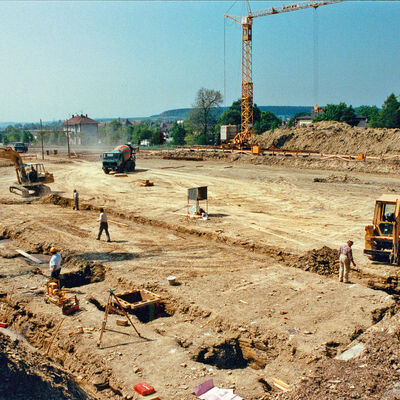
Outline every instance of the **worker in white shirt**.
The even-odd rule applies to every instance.
[[[59,279],[60,274],[61,270],[61,265],[62,259],[61,255],[57,252],[56,248],[52,247],[50,249],[51,258],[49,264],[50,273],[50,277],[55,279]]]
[[[101,235],[104,229],[107,239],[107,242],[111,242],[110,237],[108,230],[108,227],[107,216],[103,208],[100,208],[100,215],[98,220],[100,223],[99,230],[97,238],[97,240],[100,240]]]

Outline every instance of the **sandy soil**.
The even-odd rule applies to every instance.
[[[315,170],[208,160],[193,161],[138,158],[137,171],[126,176],[104,175],[96,154],[85,158],[70,160],[54,157],[46,161],[47,168],[54,173],[56,181],[51,187],[54,194],[71,199],[74,187],[79,191],[83,210],[79,212],[53,203],[55,198],[24,202],[8,192],[8,186],[14,178],[13,168],[0,168],[0,238],[13,240],[0,242],[1,320],[8,322],[13,330],[23,334],[32,346],[45,350],[62,317],[61,310],[54,305],[45,303],[40,289],[44,287],[48,273],[46,265],[30,265],[14,252],[18,248],[34,253],[47,254],[50,246],[55,245],[66,260],[63,268],[64,282],[73,282],[71,289],[81,300],[81,311],[64,319],[49,355],[77,380],[87,392],[97,398],[139,398],[132,389],[134,384],[144,380],[153,385],[162,399],[194,399],[191,388],[212,376],[217,386],[230,388],[247,400],[257,400],[265,394],[274,377],[295,385],[318,363],[338,355],[363,333],[389,319],[396,312],[397,302],[384,283],[392,282],[391,290],[397,290],[397,268],[371,263],[362,255],[364,226],[371,221],[375,198],[388,188],[397,188],[397,177],[344,171]],[[164,317],[145,323],[134,318],[135,325],[144,338],[138,337],[131,327],[115,326],[116,315],[110,315],[102,349],[96,346],[109,287],[121,291],[145,288],[162,296],[165,308]],[[348,238],[353,239],[357,271],[352,272],[350,285],[340,284],[333,273],[322,275],[304,270],[307,251],[325,246],[335,249]],[[187,188],[208,185],[209,197],[208,204],[209,220],[186,219]],[[111,242],[96,241],[97,209],[103,205],[109,213]],[[96,329],[90,333],[69,335],[78,326]],[[155,186],[143,187],[136,184],[136,179],[149,179]],[[169,286],[166,277],[176,275],[181,285]],[[371,280],[383,282],[382,286],[388,293],[378,290]]]

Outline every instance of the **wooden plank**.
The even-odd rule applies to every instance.
[[[127,227],[130,225],[123,223],[112,220],[109,219],[108,221],[121,226]]]
[[[22,250],[18,249],[16,249],[17,252],[23,256],[27,258],[33,262],[37,264],[41,264],[42,262],[42,261],[35,257],[29,254]]]

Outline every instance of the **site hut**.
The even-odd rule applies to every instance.
[[[99,123],[86,115],[80,114],[82,115],[72,115],[72,118],[68,120],[63,123],[63,131],[70,131],[70,143],[74,145],[79,145],[98,144],[98,127]]]

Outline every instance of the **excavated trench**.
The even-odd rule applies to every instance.
[[[89,400],[93,398],[83,391],[69,374],[61,370],[43,357],[26,349],[18,340],[14,341],[4,334],[0,333],[0,347],[2,350],[0,353],[0,400],[65,400]]]
[[[62,273],[60,277],[61,282],[62,286],[66,288],[70,288],[82,286],[90,284],[104,281],[106,268],[104,265],[98,263],[92,262],[87,262],[80,265],[77,270],[70,272]]]
[[[221,369],[238,369],[245,368],[249,365],[249,360],[245,359],[242,350],[240,343],[238,339],[231,339],[219,344],[215,345],[208,348],[202,349],[199,352],[193,359],[198,362],[215,366]]]

